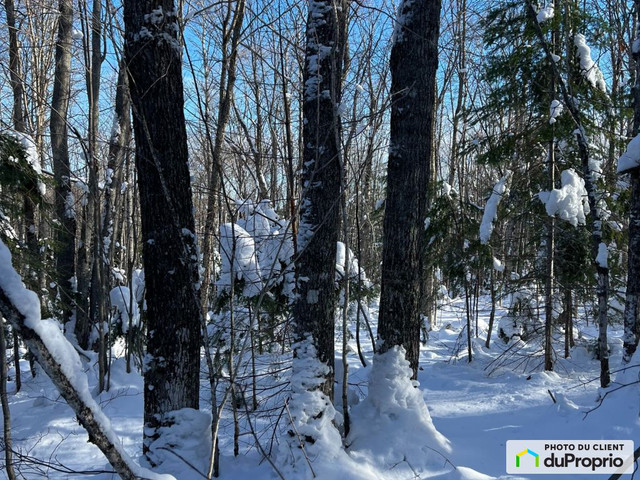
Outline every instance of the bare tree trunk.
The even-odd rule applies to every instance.
[[[147,307],[147,350],[144,375],[144,436],[143,449],[151,463],[150,446],[160,435],[160,428],[172,424],[174,420],[168,413],[178,409],[199,407],[199,386],[202,313],[199,294],[198,256],[189,169],[182,75],[181,43],[178,20],[173,0],[162,0],[160,9],[155,0],[125,0],[124,5],[125,33],[125,53],[128,66],[136,145],[136,163],[138,175]]]
[[[101,50],[102,32],[101,14],[102,10],[101,0],[93,0],[90,18],[86,2],[81,3],[84,8],[80,11],[86,37],[90,37],[90,45],[84,44],[87,95],[89,111],[88,120],[88,138],[86,156],[89,174],[88,183],[88,201],[84,210],[82,231],[83,243],[79,250],[78,259],[78,285],[81,298],[76,318],[75,332],[80,346],[85,349],[90,348],[90,337],[94,326],[100,325],[105,317],[103,284],[102,279],[103,274],[102,221],[98,182],[99,167],[98,154],[99,101],[103,55]],[[100,360],[99,391],[104,390],[105,362]],[[95,346],[101,358],[105,358],[104,340],[100,334]]]
[[[27,133],[27,119],[24,104],[24,87],[19,48],[14,5],[13,0],[4,0],[9,37],[9,66],[10,80],[13,96],[13,104],[12,117],[15,130],[22,133]],[[36,206],[29,192],[23,198],[24,232],[28,255],[27,263],[30,267],[26,275],[26,282],[32,288],[37,289],[39,284],[35,268],[39,265],[41,257],[38,246],[38,240],[36,226]],[[21,390],[21,373],[19,367],[19,342],[17,332],[13,331],[14,357],[16,367],[16,392]],[[34,180],[27,188],[36,190],[38,180]]]
[[[572,292],[570,288],[566,288],[564,294],[564,303],[565,327],[565,358],[569,358],[570,354],[570,350],[573,346],[573,299]]]
[[[638,304],[640,296],[640,166],[630,172],[631,194],[629,222],[628,264],[625,309],[624,314],[624,339],[623,358],[624,362],[629,362],[636,350],[640,339],[640,320]],[[632,136],[640,134],[640,50],[633,48],[633,55],[635,71],[635,84],[632,89],[634,114]],[[640,14],[640,0],[634,0],[634,6],[636,25],[636,43],[640,38],[640,25],[638,18]]]
[[[339,235],[340,209],[341,147],[339,140],[341,129],[337,109],[341,99],[343,55],[344,55],[347,2],[343,0],[311,1],[307,27],[306,62],[304,73],[303,130],[304,145],[303,156],[303,186],[298,237],[297,286],[298,294],[293,306],[297,340],[303,340],[310,335],[320,362],[329,367],[327,373],[318,389],[329,398],[333,400],[335,311],[336,304],[335,271],[336,252]]]
[[[5,468],[9,480],[16,480],[16,476],[13,464],[13,451],[11,425],[11,417],[10,408],[7,395],[7,374],[8,368],[6,352],[5,324],[0,317],[0,402],[2,406],[3,422],[3,440],[4,446]],[[16,365],[16,371],[20,366]]]
[[[58,38],[56,42],[55,69],[51,109],[50,132],[55,185],[55,200],[57,223],[54,227],[56,242],[59,249],[56,258],[57,286],[65,322],[70,319],[73,306],[75,275],[75,255],[76,221],[74,199],[71,187],[72,172],[69,159],[67,117],[70,95],[72,34],[73,12],[72,0],[59,0]]]
[[[420,295],[423,265],[424,231],[433,143],[433,127],[436,97],[435,87],[438,53],[439,24],[441,4],[439,0],[418,2],[404,1],[400,5],[391,56],[391,90],[392,100],[390,138],[387,178],[387,194],[384,224],[382,278],[379,325],[379,335],[383,342],[381,353],[399,345],[404,347],[415,379],[418,371],[420,340]]]
[[[231,4],[229,4],[224,27],[222,50],[223,54],[222,69],[220,84],[218,116],[215,137],[213,141],[207,130],[211,159],[211,163],[203,246],[202,250],[203,254],[204,279],[201,292],[203,315],[207,314],[209,306],[210,285],[213,268],[213,253],[216,247],[214,240],[216,235],[220,205],[219,194],[223,179],[221,162],[224,137],[228,122],[233,101],[233,91],[236,79],[236,64],[245,10],[245,0],[238,0],[232,16]]]
[[[486,349],[490,348],[490,343],[494,325],[496,309],[496,301],[497,303],[496,292],[495,269],[491,267],[490,274],[490,286],[491,304],[491,308],[488,326],[487,337],[485,343]]]
[[[555,238],[555,218],[549,215],[546,221],[546,230],[545,235],[546,245],[546,266],[545,289],[545,318],[544,341],[544,367],[546,371],[552,371],[554,362],[553,357],[553,346],[552,342],[553,324],[553,302],[554,282]],[[547,166],[548,170],[549,188],[551,192],[555,187],[555,177],[554,173],[555,169],[555,141],[553,140],[549,143],[548,161]]]

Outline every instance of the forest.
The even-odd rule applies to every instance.
[[[544,478],[591,473],[602,479],[635,478],[640,454],[640,322],[640,0],[307,0],[3,0],[0,21],[0,395],[2,410],[0,478],[247,479],[529,479],[524,452],[539,457],[529,445],[512,460],[509,440],[624,441],[624,456],[583,471],[543,470]]]

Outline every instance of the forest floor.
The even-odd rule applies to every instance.
[[[556,344],[559,350],[554,372],[541,371],[540,340],[506,344],[497,335],[497,320],[506,312],[499,307],[490,350],[484,347],[488,313],[486,304],[480,303],[478,322],[478,338],[473,341],[473,362],[468,362],[463,299],[445,301],[438,310],[437,323],[422,351],[419,379],[421,389],[435,428],[449,440],[452,448],[443,463],[458,467],[457,473],[440,475],[436,478],[475,479],[575,478],[567,475],[506,475],[505,445],[508,440],[521,439],[577,440],[582,439],[634,440],[640,445],[640,386],[636,384],[619,389],[621,383],[637,382],[640,375],[640,364],[620,373],[622,342],[620,325],[613,325],[610,330],[611,366],[614,382],[606,391],[599,388],[599,365],[591,348],[597,333],[594,324],[582,315],[576,325],[577,343],[568,359],[562,358],[562,338]],[[24,362],[22,391],[10,395],[14,447],[21,455],[17,467],[19,478],[32,479],[115,478],[102,454],[87,441],[86,434],[43,373],[32,379]],[[125,374],[123,358],[116,358],[113,365],[110,391],[99,395],[98,399],[125,447],[134,458],[140,459],[142,430],[142,377],[138,374]],[[273,469],[260,456],[245,418],[241,421],[240,456],[233,458],[233,423],[228,409],[221,427],[221,479],[252,480],[278,478]],[[181,446],[177,456],[172,454],[162,470],[182,480],[204,478],[196,470],[204,471],[208,444],[192,432],[176,440]],[[369,367],[363,367],[358,358],[354,338],[350,339],[350,400],[365,397],[372,356],[369,336],[363,331],[361,335],[363,353]],[[281,416],[272,413],[252,423],[264,448],[269,450],[273,437],[269,432]],[[393,479],[428,478],[417,474],[409,477],[389,465],[386,472],[378,468],[375,478]],[[286,394],[282,392],[260,405],[279,413]],[[403,435],[406,426],[400,423],[385,434],[386,441],[393,442],[394,437]],[[261,382],[275,388],[287,374],[266,375]],[[85,364],[90,384],[95,386],[97,365],[93,361]],[[605,480],[609,475],[588,475],[586,479]],[[296,480],[308,477],[308,473],[287,478]],[[203,407],[210,395],[203,389]],[[372,319],[375,324],[376,308],[372,304]],[[15,384],[9,383],[9,392],[15,391]],[[270,368],[266,357],[264,372]],[[0,478],[7,478],[2,468]]]

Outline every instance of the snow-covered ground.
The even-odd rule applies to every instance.
[[[491,349],[484,348],[487,314],[480,302],[479,337],[473,344],[474,359],[468,363],[464,327],[464,300],[457,299],[440,306],[436,326],[422,351],[420,388],[435,428],[444,438],[430,431],[428,425],[409,425],[401,411],[383,408],[387,421],[378,425],[370,419],[371,405],[354,409],[354,420],[359,423],[347,454],[336,454],[323,465],[314,465],[319,478],[334,479],[376,478],[388,480],[420,478],[464,479],[509,478],[553,478],[549,475],[512,476],[506,475],[505,446],[508,439],[631,439],[640,444],[640,386],[636,384],[615,391],[619,384],[637,382],[640,375],[639,356],[634,361],[635,367],[614,374],[613,386],[603,392],[598,386],[599,364],[588,349],[586,339],[596,336],[595,326],[580,321],[576,329],[582,336],[569,359],[558,358],[555,373],[541,372],[542,357],[531,357],[539,348],[539,342],[507,346],[494,332]],[[32,380],[26,362],[22,366],[23,387],[17,395],[10,395],[14,447],[24,456],[16,469],[26,479],[59,479],[91,477],[100,480],[115,478],[102,454],[88,442],[84,431],[43,373]],[[142,378],[137,374],[125,374],[124,359],[115,359],[112,367],[110,391],[96,397],[128,452],[140,461],[142,428]],[[233,425],[230,412],[226,410],[221,433],[221,478],[232,480],[279,478],[255,447],[242,407],[240,454],[236,459],[232,454]],[[161,470],[181,480],[201,478],[206,465],[206,443],[197,435],[183,435],[179,456],[168,453]],[[274,408],[263,420],[252,418],[252,423],[264,449],[272,452],[278,466],[278,438],[271,435],[272,425],[279,424],[282,435],[286,435],[287,413],[280,415],[286,394],[282,392],[260,404],[260,408]],[[355,351],[355,340],[350,340],[350,401],[365,398],[373,358],[368,333],[363,329],[361,339],[368,367],[362,366]],[[410,436],[415,435],[431,436],[433,451],[426,471],[408,461],[393,462],[398,448],[409,451],[422,440]],[[277,355],[266,355],[257,362],[258,370],[273,372],[260,378],[261,385],[277,390],[288,374],[268,365]],[[620,327],[613,325],[610,331],[611,367],[614,372],[620,368],[622,342]],[[311,478],[307,465],[290,468],[279,466],[286,480]],[[94,359],[84,365],[91,385],[94,389],[97,369]],[[203,409],[208,403],[209,395],[203,383]],[[417,400],[409,395],[401,401],[414,406]],[[609,475],[590,475],[588,479],[606,479]],[[498,309],[497,318],[504,314],[504,309]],[[338,361],[337,378],[342,374]],[[389,375],[380,369],[378,376]],[[373,320],[377,310],[372,304]],[[334,451],[343,451],[338,444]]]

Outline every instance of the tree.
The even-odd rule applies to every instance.
[[[584,187],[587,194],[590,216],[592,221],[591,234],[591,250],[592,260],[596,270],[596,293],[598,304],[598,318],[599,332],[598,345],[601,368],[600,381],[603,388],[608,386],[610,381],[608,343],[607,339],[609,284],[609,270],[607,256],[607,246],[603,241],[606,224],[603,220],[603,210],[599,202],[601,195],[594,179],[593,163],[582,113],[574,99],[574,86],[571,82],[571,77],[565,82],[554,59],[550,46],[544,36],[532,4],[528,2],[526,7],[528,17],[544,50],[551,71],[559,87],[562,99],[576,128],[574,132],[577,145],[577,155],[580,161],[584,176]],[[584,37],[582,37],[582,52],[576,34],[574,42],[580,54],[589,54],[589,49],[584,43]],[[583,75],[601,71],[592,65],[588,70],[583,67]],[[597,80],[590,80],[594,87],[604,85],[604,79],[600,85]]]
[[[631,196],[629,218],[629,228],[628,261],[626,295],[624,318],[624,360],[628,363],[635,352],[640,338],[640,318],[638,314],[638,302],[640,295],[640,164],[629,171],[631,187]],[[634,47],[640,38],[640,26],[636,21],[637,29],[633,52],[633,57],[635,69],[635,83],[633,87],[633,125],[632,134],[635,138],[640,132],[640,50]],[[634,4],[636,16],[640,14],[640,1],[636,0]],[[619,165],[619,173],[625,172]]]
[[[392,98],[389,153],[387,172],[387,194],[384,219],[381,292],[379,322],[379,335],[383,343],[380,352],[385,352],[395,346],[402,345],[414,374],[417,378],[420,342],[420,300],[422,280],[422,256],[424,245],[424,230],[427,207],[427,192],[431,173],[430,166],[433,153],[433,134],[438,56],[439,23],[441,2],[437,0],[404,1],[399,5],[391,57],[391,92]]]
[[[58,222],[55,227],[55,238],[58,251],[56,258],[56,281],[60,297],[63,314],[67,321],[70,317],[74,298],[75,268],[76,221],[74,199],[72,188],[72,174],[69,157],[67,116],[69,107],[71,78],[71,56],[73,17],[73,2],[69,0],[59,0],[59,11],[58,32],[55,51],[55,69],[51,108],[50,128],[52,157],[55,183],[55,209]]]
[[[168,412],[184,408],[198,408],[201,334],[201,314],[199,296],[198,261],[189,171],[182,76],[181,45],[177,14],[173,0],[126,0],[124,4],[125,34],[125,54],[128,67],[134,127],[142,225],[143,261],[147,291],[146,295],[148,319],[147,351],[144,375],[145,385],[144,416],[144,451],[151,462],[155,463],[150,452],[151,443],[159,436],[159,428],[174,422]]]
[[[340,142],[341,130],[338,109],[341,99],[343,62],[345,45],[347,1],[343,0],[309,1],[303,100],[304,140],[302,180],[303,184],[298,241],[299,256],[296,266],[298,295],[293,308],[297,340],[302,341],[310,335],[319,361],[327,367],[325,378],[319,388],[327,397],[333,398],[334,331],[336,299],[335,276],[335,262],[339,228],[340,202],[340,180],[343,173]]]

